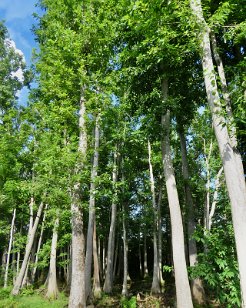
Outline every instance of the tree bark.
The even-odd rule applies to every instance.
[[[93,238],[93,251],[94,269],[94,273],[93,278],[94,276],[93,285],[93,292],[94,298],[98,299],[101,298],[101,289],[100,282],[99,265],[99,261],[97,249],[97,243],[96,238],[97,240],[96,231],[96,223],[94,223]]]
[[[43,208],[43,202],[41,202],[39,206],[38,210],[33,227],[27,244],[23,262],[19,273],[18,275],[12,291],[12,295],[18,295],[22,284],[27,267],[28,262],[33,244],[36,232],[40,218]]]
[[[161,292],[160,286],[159,275],[159,262],[158,257],[157,236],[157,223],[158,225],[157,216],[157,207],[155,197],[155,184],[154,180],[153,169],[151,159],[151,146],[149,140],[148,141],[148,158],[149,164],[150,182],[152,198],[153,218],[153,249],[154,253],[153,268],[153,277],[152,282],[151,291],[153,294],[157,294]]]
[[[185,196],[186,204],[188,212],[188,240],[189,262],[191,267],[194,267],[197,263],[197,247],[196,242],[193,236],[196,227],[194,215],[194,205],[193,201],[192,194],[189,182],[190,178],[188,164],[185,135],[182,130],[179,132],[180,138],[181,148],[182,166],[182,170],[184,181],[185,192]],[[203,285],[201,280],[199,277],[191,280],[191,289],[194,301],[201,306],[205,301],[205,295]]]
[[[57,277],[56,268],[56,261],[57,241],[58,237],[59,217],[59,212],[57,211],[55,222],[53,230],[52,240],[51,249],[50,260],[50,264],[48,278],[48,284],[46,296],[47,297],[51,299],[56,299],[58,295]]]
[[[29,225],[28,234],[28,238],[29,240],[32,231],[34,218],[33,213],[34,199],[33,195],[30,200],[29,207],[30,214],[29,215]],[[25,286],[30,285],[29,269],[31,254],[32,256],[32,249],[28,261],[26,268],[25,274],[23,279],[22,282],[21,288],[23,288]],[[34,180],[34,172],[32,176]]]
[[[212,219],[214,215],[217,202],[219,188],[221,183],[220,180],[221,175],[223,171],[223,167],[221,167],[217,174],[215,182],[215,188],[213,196],[213,199],[210,211],[208,217],[208,231],[210,232],[212,224]]]
[[[38,244],[35,257],[34,266],[32,274],[32,281],[36,280],[35,279],[37,269],[39,253],[41,246],[43,237],[44,227],[46,216],[46,212],[48,205],[46,204],[43,217],[42,222],[40,234],[38,242]]]
[[[182,218],[179,201],[174,172],[171,155],[170,140],[170,112],[168,109],[165,115],[163,113],[161,121],[163,134],[162,143],[162,156],[166,186],[171,220],[172,240],[173,258],[175,278],[177,305],[178,308],[189,308],[193,307],[191,293],[186,265],[185,255],[184,240],[184,236]],[[165,100],[167,100],[168,92],[168,81],[164,80],[162,84],[163,98]]]
[[[72,259],[72,263],[71,284],[69,302],[69,308],[86,308],[85,285],[85,245],[83,229],[83,214],[80,205],[80,199],[81,187],[79,183],[75,183],[72,194],[71,212],[72,218],[72,247],[71,251]],[[85,100],[82,93],[80,101],[79,120],[79,144],[78,151],[80,155],[80,160],[77,164],[76,169],[77,174],[83,172],[84,161],[86,156],[87,148],[87,137],[85,119],[86,111]]]
[[[139,243],[138,248],[139,248],[138,252],[139,258],[139,270],[140,276],[142,279],[143,275],[142,260],[141,244],[141,231],[139,231]]]
[[[204,18],[200,0],[190,0],[191,9],[199,26],[199,34],[203,71],[204,78],[208,102],[211,110],[214,129],[219,148],[224,170],[226,182],[232,209],[232,216],[235,238],[237,253],[239,268],[241,292],[242,294],[242,307],[246,307],[246,248],[246,197],[246,188],[242,162],[240,154],[236,148],[235,142],[230,136],[227,122],[223,115],[223,110],[217,86],[215,73],[213,68],[213,64],[210,43],[209,34],[210,30]]]
[[[123,204],[123,209],[122,207],[123,213],[122,221],[123,225],[123,265],[124,263],[123,270],[123,281],[122,294],[123,296],[127,296],[128,294],[127,284],[128,278],[128,243],[127,236],[126,217],[126,206],[127,205]]]
[[[113,270],[114,258],[115,238],[116,219],[117,211],[116,198],[117,194],[116,190],[117,174],[117,154],[115,151],[114,156],[113,176],[112,174],[113,181],[113,189],[115,190],[112,203],[111,214],[111,221],[109,235],[108,239],[107,260],[107,264],[106,275],[104,284],[103,289],[105,293],[110,293],[112,292],[113,282]]]
[[[94,151],[93,164],[91,174],[90,194],[89,207],[89,217],[87,233],[86,249],[85,270],[85,292],[86,300],[90,295],[92,290],[91,289],[91,274],[92,266],[93,244],[93,233],[95,221],[95,195],[96,185],[95,181],[97,176],[98,163],[99,159],[99,140],[100,136],[99,125],[99,119],[100,115],[98,114],[96,118],[95,129],[95,138]]]
[[[161,210],[162,192],[162,188],[160,188],[158,199],[157,209],[158,221],[158,254],[159,272],[159,281],[161,288],[161,290],[163,293],[164,283],[162,272],[163,272],[162,265],[162,223]]]
[[[10,260],[11,249],[12,247],[14,233],[14,229],[16,214],[16,209],[14,209],[12,218],[10,234],[8,249],[7,253],[7,257],[5,270],[4,283],[4,288],[6,288],[8,284],[8,272]]]
[[[146,233],[146,229],[144,229],[144,246],[143,244],[144,248],[144,278],[148,277],[149,276],[148,269],[148,263],[147,259],[148,261],[147,245]]]

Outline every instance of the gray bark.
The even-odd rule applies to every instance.
[[[12,247],[14,232],[14,228],[16,213],[16,209],[14,209],[12,218],[10,234],[9,243],[7,254],[6,267],[5,267],[4,284],[4,288],[6,288],[8,284],[8,272],[10,260],[11,249]]]
[[[93,238],[93,251],[94,269],[94,273],[93,278],[94,276],[93,285],[93,294],[96,299],[101,298],[101,289],[100,282],[99,265],[99,261],[97,249],[97,243],[96,238],[97,240],[96,231],[96,223],[94,223]]]
[[[223,110],[216,81],[216,76],[214,71],[211,51],[209,34],[210,30],[204,18],[200,0],[190,0],[191,9],[199,26],[199,34],[203,71],[203,72],[208,102],[211,110],[214,129],[219,148],[221,159],[222,159],[226,182],[232,209],[232,216],[235,238],[237,253],[239,268],[241,292],[242,296],[242,307],[246,307],[246,235],[246,187],[241,157],[236,147],[234,138],[229,133],[228,123],[223,115]]]
[[[96,118],[95,129],[95,138],[94,151],[93,164],[91,174],[90,194],[89,207],[89,217],[87,233],[86,249],[85,270],[85,292],[86,300],[90,295],[92,290],[91,289],[91,274],[92,266],[93,244],[93,233],[95,221],[95,195],[96,185],[95,181],[97,176],[98,163],[99,157],[99,140],[100,136],[99,127],[99,116],[98,114]]]
[[[24,259],[19,273],[16,280],[12,291],[12,295],[18,295],[24,278],[25,273],[27,268],[28,262],[33,244],[36,232],[40,218],[43,208],[43,202],[41,202],[39,206],[38,210],[33,227],[29,237],[25,252]]]
[[[147,247],[146,232],[146,230],[144,230],[144,246],[143,244],[144,248],[144,278],[148,277],[149,276],[148,269],[148,265],[147,258],[148,260]]]
[[[193,236],[196,226],[194,216],[194,205],[193,201],[192,194],[189,182],[190,178],[188,164],[186,145],[185,137],[183,131],[180,131],[179,135],[180,135],[181,150],[182,164],[182,170],[184,181],[185,192],[185,196],[186,204],[188,212],[188,240],[189,262],[191,267],[194,267],[197,263],[197,247],[196,242]],[[201,280],[199,277],[191,280],[191,289],[193,298],[197,304],[202,305],[205,301],[205,295],[203,285]]]
[[[57,211],[55,222],[53,230],[52,241],[51,247],[50,262],[49,272],[48,279],[48,284],[46,296],[47,297],[51,299],[56,299],[58,295],[57,277],[56,268],[56,258],[57,242],[58,236],[59,216],[59,212]]]
[[[28,234],[28,238],[29,240],[32,231],[34,218],[33,215],[34,198],[32,197],[31,197],[29,205],[29,209],[30,213],[29,216],[29,225]],[[30,285],[29,272],[30,259],[31,257],[32,251],[31,251],[29,259],[27,264],[25,274],[22,283],[21,288],[23,288],[25,286]],[[32,174],[33,178],[34,178],[34,173]]]
[[[149,164],[150,182],[152,198],[153,216],[153,249],[154,253],[153,268],[153,276],[151,290],[152,293],[157,294],[161,292],[160,286],[159,275],[159,263],[158,257],[157,236],[157,227],[158,223],[157,218],[157,207],[155,197],[156,199],[155,192],[155,184],[154,180],[153,169],[151,159],[151,146],[149,140],[148,141],[148,158]]]
[[[71,260],[72,264],[71,277],[71,284],[69,300],[69,308],[82,308],[86,307],[85,286],[85,244],[83,230],[83,216],[82,211],[80,205],[80,198],[81,188],[79,183],[75,183],[72,194],[71,212],[72,218],[72,239]],[[79,120],[79,144],[78,151],[80,155],[80,160],[77,164],[77,168],[76,173],[80,173],[82,172],[87,150],[87,137],[85,119],[86,111],[85,100],[82,94],[80,101]]]
[[[221,183],[220,178],[223,171],[223,167],[221,167],[217,174],[215,182],[215,188],[213,196],[213,200],[212,202],[210,211],[208,215],[208,231],[212,230],[211,229],[212,223],[212,219],[214,215],[217,202],[218,197],[218,193]]]
[[[123,218],[122,216],[123,222],[123,265],[124,263],[123,272],[123,281],[122,294],[123,296],[127,296],[128,294],[127,284],[128,276],[128,242],[127,237],[126,218],[126,207],[124,203],[123,208]]]
[[[184,236],[182,218],[178,195],[172,160],[170,144],[170,112],[168,109],[165,115],[163,113],[161,121],[163,131],[162,146],[162,155],[165,179],[171,220],[172,240],[173,259],[175,276],[176,293],[177,303],[177,308],[189,308],[193,307],[190,287],[189,283],[185,257]],[[168,94],[168,83],[165,79],[162,84],[163,97],[166,101]]]
[[[43,236],[44,229],[44,225],[46,217],[46,212],[48,205],[46,204],[44,213],[42,221],[41,229],[39,238],[38,243],[37,249],[35,257],[34,266],[32,274],[32,281],[36,280],[35,279],[37,268],[39,253],[41,247]]]
[[[161,291],[163,291],[164,286],[164,282],[162,272],[162,223],[161,210],[162,192],[162,188],[160,188],[158,199],[157,209],[158,221],[158,254],[159,272],[159,282],[161,287]]]
[[[105,293],[110,293],[112,292],[113,282],[113,273],[114,255],[115,241],[115,237],[116,219],[117,211],[116,198],[117,194],[115,191],[113,198],[112,206],[111,211],[111,221],[109,234],[108,241],[107,258],[107,262],[106,275],[104,284],[103,289]],[[114,155],[114,159],[113,174],[112,176],[113,180],[113,184],[114,190],[117,180],[117,154],[115,151]]]

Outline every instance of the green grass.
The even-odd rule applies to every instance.
[[[6,292],[3,295],[1,291],[0,292],[0,308],[60,308],[67,307],[68,301],[68,299],[63,293],[59,294],[59,296],[57,300],[49,300],[42,295],[40,294],[35,293],[31,294],[25,294],[17,296],[11,296],[10,293]]]

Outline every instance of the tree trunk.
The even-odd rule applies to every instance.
[[[69,302],[69,308],[82,308],[86,307],[85,288],[85,245],[83,229],[83,216],[80,204],[81,187],[79,183],[75,183],[72,195],[71,211],[72,221],[72,239],[71,260],[72,264],[71,283]],[[82,172],[87,150],[87,137],[85,119],[86,111],[85,100],[82,95],[80,100],[79,121],[79,144],[78,151],[80,155],[80,160],[77,164],[76,169],[77,174]]]
[[[158,222],[158,253],[159,271],[159,282],[161,287],[161,291],[165,291],[163,290],[164,286],[164,282],[162,272],[163,272],[162,265],[162,227],[161,210],[162,192],[162,188],[160,188],[157,207],[157,212],[158,218],[157,216]]]
[[[188,308],[193,307],[191,293],[189,283],[187,270],[186,265],[184,243],[184,236],[182,218],[179,201],[175,178],[172,161],[172,157],[170,145],[170,112],[171,111],[167,110],[166,114],[162,116],[161,122],[162,126],[163,135],[162,142],[162,155],[166,185],[171,221],[172,239],[173,257],[175,277],[177,304],[177,308]],[[163,97],[166,101],[168,93],[168,83],[165,79],[162,84]]]
[[[100,136],[99,127],[99,119],[100,115],[98,114],[96,118],[95,129],[95,138],[94,151],[93,164],[91,174],[90,194],[89,207],[89,217],[87,233],[86,249],[85,270],[85,292],[86,300],[90,295],[92,290],[91,289],[91,274],[92,266],[93,244],[93,233],[95,221],[95,194],[96,186],[95,182],[97,175],[98,164],[99,156],[99,140]]]
[[[208,231],[210,232],[212,224],[212,219],[214,215],[217,202],[219,188],[221,183],[220,180],[221,175],[223,171],[223,167],[221,167],[217,174],[215,182],[215,188],[213,196],[213,199],[210,211],[208,217]]]
[[[29,225],[28,234],[28,238],[27,243],[29,239],[32,231],[34,218],[33,213],[34,199],[35,198],[31,197],[29,205],[29,209],[30,213],[29,216]],[[31,284],[30,281],[29,272],[30,258],[29,256],[28,262],[26,268],[25,274],[23,279],[22,282],[21,288],[23,288],[23,287]],[[32,249],[30,255],[30,257],[32,253]],[[34,175],[33,173],[33,177],[34,179]]]
[[[46,204],[44,213],[42,221],[41,229],[36,252],[34,264],[32,275],[32,280],[34,283],[36,274],[37,269],[39,253],[41,246],[43,237],[44,227],[46,216],[46,212],[48,205]]]
[[[246,205],[246,188],[241,156],[237,149],[233,138],[230,138],[226,120],[223,116],[223,111],[218,91],[212,58],[209,35],[210,30],[204,19],[200,0],[190,0],[190,5],[199,26],[199,37],[201,45],[202,62],[204,78],[208,101],[212,115],[213,124],[223,164],[226,182],[232,209],[232,216],[235,238],[237,253],[239,267],[240,281],[242,297],[242,306],[246,308],[246,248]]]
[[[99,261],[97,249],[97,243],[96,238],[97,240],[96,233],[96,223],[94,223],[93,238],[93,251],[94,269],[94,273],[93,278],[94,276],[93,287],[93,294],[95,299],[97,299],[101,298],[101,289],[100,282],[99,265]]]
[[[10,256],[12,245],[14,233],[14,228],[16,213],[16,209],[14,209],[12,218],[10,234],[8,250],[7,255],[6,265],[5,269],[4,284],[4,288],[6,288],[8,284],[8,272],[10,260]]]
[[[153,249],[154,253],[153,268],[153,277],[152,282],[151,291],[153,294],[157,294],[161,291],[160,287],[159,274],[159,262],[158,257],[157,236],[157,227],[158,223],[157,218],[157,207],[155,197],[155,184],[154,180],[153,169],[151,159],[151,146],[149,140],[148,141],[148,155],[149,167],[150,179],[150,183],[152,198],[153,218]]]
[[[146,230],[145,228],[144,233],[144,278],[147,278],[149,276],[148,269],[148,265],[147,258],[148,260],[147,247],[146,231]]]
[[[114,159],[113,176],[112,174],[113,182],[113,189],[115,190],[113,198],[112,206],[111,211],[111,221],[109,235],[108,240],[107,259],[107,263],[106,276],[104,284],[103,289],[105,293],[110,293],[112,292],[113,282],[113,270],[114,258],[115,238],[116,219],[117,211],[116,199],[117,195],[116,189],[117,175],[117,154],[115,151],[114,155]]]
[[[191,267],[194,267],[197,263],[197,247],[196,242],[193,236],[196,226],[194,216],[194,206],[191,189],[189,183],[190,178],[188,164],[185,135],[182,130],[179,132],[180,138],[181,148],[182,166],[182,170],[184,181],[185,192],[185,196],[186,204],[188,212],[188,240],[189,262]],[[194,301],[201,306],[205,301],[205,295],[203,286],[202,282],[200,278],[196,278],[191,281],[191,289]]]
[[[127,237],[126,218],[126,207],[124,203],[123,206],[123,215],[122,219],[123,227],[123,256],[124,254],[123,261],[124,266],[123,269],[123,281],[122,294],[123,296],[127,296],[128,294],[127,284],[128,276],[128,242]]]
[[[38,210],[33,227],[26,247],[24,258],[20,271],[18,275],[12,291],[12,295],[18,295],[21,287],[26,270],[31,251],[35,236],[39,221],[40,217],[42,213],[43,207],[43,202],[41,202],[39,206]]]
[[[142,260],[141,244],[141,231],[139,231],[139,242],[138,246],[139,250],[138,252],[139,258],[139,270],[140,276],[142,279],[143,275]]]
[[[48,278],[48,284],[46,296],[47,297],[51,299],[56,299],[58,295],[57,277],[56,270],[56,262],[57,242],[58,236],[59,218],[59,214],[58,210],[56,215],[57,215],[54,226],[53,231],[51,248],[50,261],[49,273]]]
[[[113,279],[115,279],[117,267],[118,262],[119,262],[118,258],[119,252],[119,236],[117,236],[116,246],[115,251],[114,263],[113,272]]]

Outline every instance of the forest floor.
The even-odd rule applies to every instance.
[[[102,298],[88,305],[88,308],[104,308],[108,307],[123,308],[133,308],[137,307],[142,308],[171,308],[175,307],[175,289],[172,281],[165,283],[164,292],[160,295],[150,295],[151,282],[151,279],[137,280],[128,283],[129,296],[126,298],[122,297],[121,292],[122,284],[114,284],[113,294],[109,295],[103,294]],[[11,296],[11,287],[6,289],[0,289],[0,308],[64,308],[68,307],[68,295],[66,291],[61,289],[58,299],[54,300],[48,300],[45,296],[45,292],[44,288],[34,290],[31,288],[24,289],[20,295],[15,297]],[[209,307],[223,307],[213,303],[203,306],[204,308]]]

